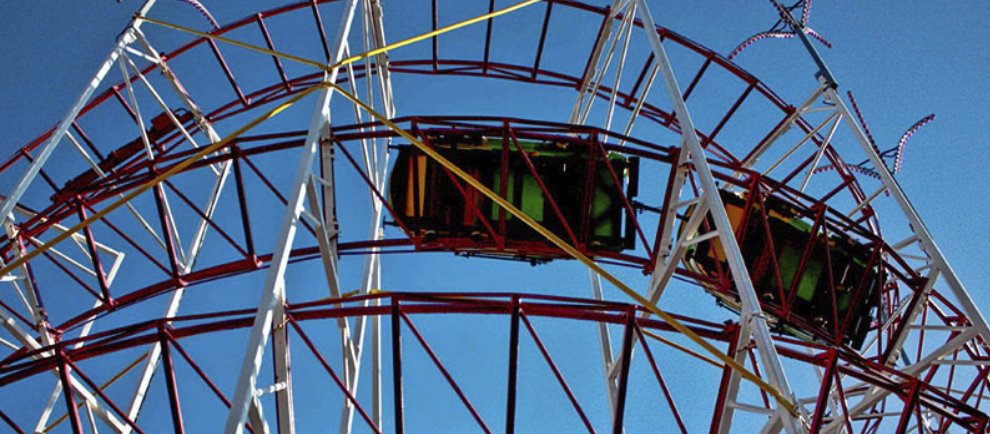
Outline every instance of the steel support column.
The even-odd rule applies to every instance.
[[[770,384],[777,388],[792,404],[796,403],[774,345],[764,316],[723,204],[691,117],[684,100],[665,50],[656,31],[656,25],[645,0],[636,0],[639,5],[638,12],[654,55],[663,76],[668,94],[682,131],[682,152],[688,152],[702,190],[702,200],[707,203],[717,231],[719,240],[725,252],[742,305],[741,322],[748,323]],[[776,410],[788,432],[795,433],[803,431],[798,421],[783,407],[778,405]]]
[[[598,333],[600,350],[604,372],[605,390],[607,394],[610,411],[615,412],[615,400],[617,392],[616,384],[614,380],[616,372],[610,333],[609,328],[607,323],[598,323]],[[600,275],[589,269],[589,276],[592,288],[592,292],[595,300],[604,301],[604,297]]]
[[[306,185],[311,180],[313,167],[322,139],[326,134],[330,120],[329,106],[333,92],[329,88],[318,91],[317,102],[302,151],[275,248],[273,252],[272,264],[267,274],[246,350],[235,392],[231,404],[231,410],[226,421],[224,432],[230,434],[243,432],[243,423],[256,388],[256,381],[275,314],[275,305],[284,304],[285,298],[284,278],[298,223],[304,205]],[[344,6],[331,60],[331,65],[342,59],[356,8],[357,0],[349,0]],[[336,80],[339,69],[335,69],[326,75],[325,79],[331,83]]]
[[[512,434],[515,432],[515,422],[517,387],[518,359],[520,309],[518,297],[513,297],[512,304],[512,311],[510,321],[509,355],[506,406],[507,406],[506,413],[505,433]]]

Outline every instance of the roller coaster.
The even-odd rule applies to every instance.
[[[247,2],[211,5],[146,0],[112,45],[111,52],[65,116],[0,162],[0,217],[0,425],[14,432],[467,432],[764,432],[768,433],[989,432],[990,327],[895,178],[905,137],[892,152],[880,150],[818,48],[827,40],[809,27],[810,1],[759,6],[773,26],[719,52],[685,36],[648,0],[593,4],[570,0],[382,2],[375,0],[306,0],[259,10]],[[760,53],[747,47],[767,39],[788,39],[810,57],[815,74],[797,75],[780,66],[766,80],[743,68]],[[786,84],[786,98],[767,83]]]

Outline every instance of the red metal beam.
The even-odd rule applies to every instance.
[[[629,372],[632,359],[632,351],[634,347],[633,338],[636,326],[635,308],[630,308],[626,313],[626,321],[621,353],[619,360],[620,366],[616,396],[616,403],[614,413],[612,420],[613,424],[612,434],[622,434],[624,431],[624,414],[628,391]]]
[[[492,432],[470,401],[461,389],[419,331],[412,322],[406,313],[400,311],[399,314],[401,318],[407,325],[414,336],[419,343],[439,370],[451,388],[462,402],[483,431],[488,434]]]
[[[507,389],[505,433],[510,434],[515,434],[515,422],[518,369],[519,337],[519,326],[521,310],[518,297],[512,297],[512,310],[510,322],[510,329],[509,352]]]
[[[522,314],[520,317],[534,341],[543,357],[552,371],[558,382],[589,433],[595,434],[595,431],[587,416],[581,407],[556,364],[525,314]]]
[[[635,327],[637,337],[645,354],[670,410],[682,434],[686,434],[688,432],[676,404],[664,378],[661,373],[657,362],[645,339],[641,329],[638,324]]]
[[[175,372],[173,364],[169,342],[164,327],[159,327],[159,343],[160,347],[166,386],[168,394],[173,427],[176,434],[181,434],[185,432],[184,428],[180,403],[177,388]]]

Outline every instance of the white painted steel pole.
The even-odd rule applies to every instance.
[[[239,434],[243,432],[245,418],[255,392],[257,378],[270,332],[276,304],[284,302],[284,276],[305,197],[306,186],[312,175],[312,167],[320,146],[321,139],[330,123],[329,105],[334,92],[330,89],[321,89],[318,94],[318,102],[311,121],[281,226],[269,271],[267,275],[252,328],[224,431],[229,434]],[[357,0],[349,0],[344,7],[330,62],[334,64],[342,58],[356,8]],[[325,77],[331,83],[336,80],[339,69],[334,69]]]
[[[743,312],[741,321],[748,322],[761,357],[769,383],[775,387],[794,405],[795,400],[772,340],[767,323],[762,311],[737,242],[702,147],[696,133],[692,119],[685,103],[662,43],[656,31],[656,26],[645,0],[637,0],[640,6],[639,14],[656,60],[660,66],[669,95],[682,130],[683,146],[689,153],[711,215],[719,234],[719,240],[726,254],[729,264],[742,304]],[[784,407],[778,406],[777,411],[787,431],[793,433],[804,431],[796,420]]]
[[[128,45],[135,41],[134,31],[143,23],[139,18],[135,18],[123,34],[115,47],[98,69],[96,73],[47,141],[32,162],[27,171],[0,206],[0,222],[6,222],[12,215],[13,210],[55,149],[91,97]],[[145,15],[157,0],[147,0],[137,13],[138,17]]]

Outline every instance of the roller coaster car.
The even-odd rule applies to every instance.
[[[97,165],[103,173],[110,173],[116,168],[139,153],[144,149],[144,142],[142,137],[138,137],[130,142],[110,152]],[[92,168],[68,181],[59,192],[52,196],[52,200],[63,200],[85,187],[90,185],[99,179],[99,174]],[[147,131],[148,140],[153,144],[168,134],[176,130],[176,126],[166,111],[152,118],[150,127]],[[172,113],[180,123],[184,124],[193,118],[193,113],[181,108],[172,111]]]
[[[727,191],[719,191],[728,215],[755,290],[760,299],[762,309],[771,316],[779,329],[794,336],[806,339],[818,338],[829,342],[844,343],[858,350],[879,310],[879,295],[884,279],[880,258],[872,249],[843,234],[824,235],[801,218],[795,208],[778,198],[767,196],[762,202]],[[701,242],[687,249],[683,261],[687,269],[702,276],[718,279],[720,270],[728,273],[726,257],[720,245],[714,242]],[[730,308],[739,310],[738,292],[732,283],[727,290],[717,288],[710,281],[704,286]],[[715,229],[710,219],[702,225],[709,230]],[[693,207],[687,213],[689,217],[693,211]]]
[[[592,256],[605,252],[617,252],[634,247],[634,227],[624,205],[622,183],[626,185],[625,196],[630,202],[637,189],[638,158],[609,153],[606,161],[600,152],[591,151],[597,158],[589,158],[589,145],[562,141],[518,141],[525,157],[511,140],[463,134],[445,134],[427,138],[430,145],[443,156],[562,239],[572,242],[576,237],[579,249]],[[448,248],[463,254],[519,259],[537,263],[567,256],[524,223],[460,180],[418,149],[409,145],[400,145],[389,180],[388,199],[393,212],[417,245],[426,248]]]

